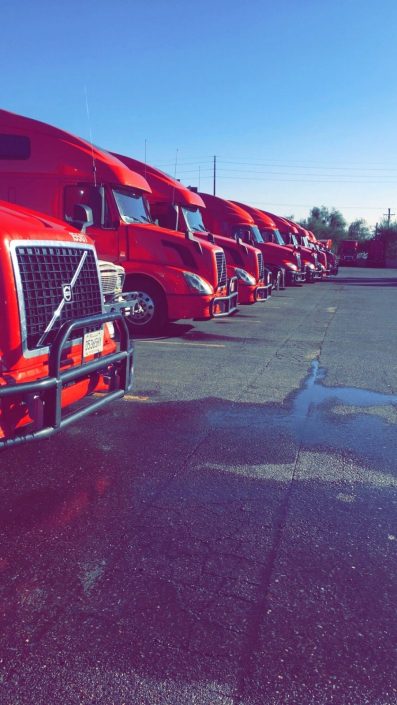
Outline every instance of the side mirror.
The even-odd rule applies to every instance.
[[[78,229],[82,232],[86,232],[86,229],[92,225],[93,225],[93,213],[91,207],[84,204],[75,204],[73,212],[72,224]]]

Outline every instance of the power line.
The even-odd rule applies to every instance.
[[[250,166],[274,166],[290,168],[324,169],[324,168],[332,170],[348,170],[357,171],[355,170],[363,171],[397,171],[397,167],[366,167],[365,165],[359,166],[332,166],[327,164],[315,165],[305,162],[301,162],[285,163],[274,160],[262,162],[251,162],[228,160],[222,159],[222,163],[235,164]]]
[[[260,202],[255,200],[252,205],[263,205],[284,207],[293,208],[297,207],[308,208],[312,208],[314,203],[308,204],[284,203],[277,203],[268,201],[264,201]],[[378,211],[382,209],[382,206],[352,205],[339,205],[338,208],[343,209],[356,209],[363,210],[361,209],[372,210],[376,210]]]
[[[329,183],[338,185],[339,184],[358,184],[362,185],[379,184],[387,184],[392,185],[397,182],[397,181],[366,181],[366,182],[350,180],[335,180],[313,179],[293,179],[287,178],[283,179],[273,178],[258,178],[254,176],[250,177],[236,176],[229,176],[223,175],[222,179],[245,181],[253,181],[282,183],[289,182],[305,184],[314,183]]]

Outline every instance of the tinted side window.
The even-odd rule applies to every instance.
[[[64,190],[64,216],[66,220],[73,221],[74,211],[75,204],[83,204],[90,207],[92,210],[94,225],[98,227],[111,227],[110,218],[105,195],[103,188],[84,184],[77,186],[66,186]]]
[[[5,134],[0,134],[0,159],[19,160],[24,160],[29,159],[31,152],[30,138],[26,136]]]

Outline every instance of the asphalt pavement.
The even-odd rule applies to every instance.
[[[205,322],[171,323],[163,337],[136,340],[134,389],[132,393],[47,441],[8,450],[0,455],[1,510],[0,515],[0,704],[5,705],[397,705],[396,526],[397,387],[396,334],[397,270],[343,269],[331,280],[277,292],[269,301],[241,308],[237,316]]]

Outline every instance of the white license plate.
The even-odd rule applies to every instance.
[[[83,346],[83,356],[84,358],[103,351],[104,332],[102,328],[101,330],[89,332],[84,335]]]

